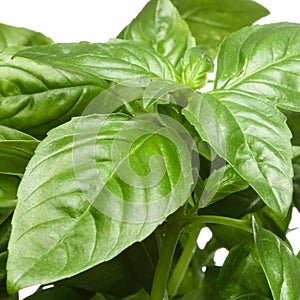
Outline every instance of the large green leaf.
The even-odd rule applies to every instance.
[[[218,277],[213,300],[243,299],[251,299],[264,300],[273,299],[263,270],[260,264],[258,253],[253,243],[249,243],[247,244],[241,244],[231,249],[227,258],[221,269]],[[285,298],[289,300],[293,298]]]
[[[18,129],[36,136],[44,136],[48,130],[67,121],[72,117],[80,114],[89,102],[108,85],[97,77],[88,74],[84,72],[69,72],[38,63],[19,57],[12,57],[16,50],[14,49],[9,49],[0,54],[0,124]]]
[[[173,2],[178,9],[183,18],[185,19],[197,41],[198,46],[204,50],[208,54],[212,57],[215,57],[218,51],[220,44],[225,36],[245,26],[250,25],[259,19],[265,16],[270,12],[256,2],[249,0],[241,0],[237,1],[233,0],[173,0]]]
[[[24,172],[25,168],[27,165],[33,154],[35,149],[39,143],[39,141],[29,135],[14,129],[4,126],[0,126],[0,173],[4,174],[17,175],[21,176]]]
[[[53,43],[51,39],[38,32],[23,28],[16,27],[4,24],[0,24],[0,51],[7,47],[16,46],[27,46],[42,45],[49,44]]]
[[[195,45],[195,41],[186,22],[183,20],[177,10],[173,5],[170,0],[154,0],[149,2],[135,19],[126,27],[122,33],[122,38],[135,41],[141,42],[151,47],[152,47],[168,59],[176,68],[187,50]]]
[[[159,78],[172,80],[176,80],[175,72],[169,61],[156,51],[140,43],[125,40],[115,39],[107,43],[97,43],[95,44],[84,42],[72,44],[59,44],[34,47],[20,51],[17,55],[33,59],[61,69],[77,71],[82,70],[109,80],[117,82],[124,82],[129,81],[136,85],[137,80]]]
[[[237,94],[242,91],[254,95],[262,95],[279,107],[287,110],[300,111],[300,87],[299,83],[300,77],[300,24],[286,23],[278,23],[260,26],[259,25],[243,29],[229,36],[222,45],[218,59],[218,66],[215,84],[215,89],[228,89],[235,90]]]
[[[272,232],[258,226],[254,220],[254,236],[260,259],[263,268],[273,295],[274,300],[299,299],[300,291],[299,279],[300,277],[300,265],[297,258],[287,244],[284,242]]]
[[[202,94],[196,93],[190,100],[188,106],[182,111],[191,124],[193,124],[203,140],[207,141],[218,154],[228,162],[245,181],[249,183],[265,203],[279,215],[283,217],[287,214],[292,201],[292,196],[293,188],[292,184],[293,170],[291,161],[292,157],[292,149],[290,140],[291,134],[286,124],[285,118],[281,112],[269,103],[257,98],[242,94],[228,93],[223,94],[221,100],[209,94]]]
[[[193,180],[192,175],[190,142],[182,139],[182,134],[187,136],[187,132],[172,119],[148,115],[133,119],[119,115],[95,115],[77,118],[51,131],[46,139],[41,142],[27,168],[18,191],[18,202],[12,223],[13,227],[9,247],[8,270],[8,286],[11,292],[38,283],[44,284],[68,277],[88,269],[100,263],[111,259],[133,243],[144,239],[173,212],[183,205],[188,197]]]

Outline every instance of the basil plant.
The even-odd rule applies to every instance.
[[[253,299],[300,300],[300,257],[293,252],[287,236],[292,210],[300,207],[300,24],[284,23],[252,25],[255,21],[268,14],[268,10],[252,0],[150,0],[133,21],[114,38],[105,43],[55,43],[43,34],[26,29],[0,23],[0,299],[18,299],[18,290],[39,284],[39,290],[26,299],[134,300]],[[196,244],[202,229],[209,227],[213,237],[200,249]],[[214,255],[219,248],[226,248],[229,252],[223,266],[216,265]]]

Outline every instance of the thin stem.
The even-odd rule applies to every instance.
[[[184,225],[195,225],[197,224],[202,225],[206,223],[224,225],[236,228],[251,233],[253,233],[252,227],[250,226],[248,221],[246,220],[242,220],[228,217],[209,215],[199,215],[201,216],[197,216],[184,219],[187,223]]]
[[[187,270],[197,247],[197,239],[199,235],[200,230],[191,233],[186,243],[183,251],[170,278],[168,286],[169,296],[173,297],[176,295],[179,288],[185,276]]]
[[[174,254],[176,247],[182,228],[182,227],[174,222],[166,223],[165,231],[162,238],[162,247],[161,252],[159,257],[153,282],[152,287],[151,296],[151,300],[168,300],[165,296],[168,279],[171,266]]]

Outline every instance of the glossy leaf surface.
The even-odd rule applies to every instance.
[[[111,259],[133,243],[145,239],[170,214],[184,204],[189,194],[193,180],[192,176],[190,150],[180,134],[182,128],[166,119],[162,121],[155,116],[143,118],[131,119],[123,115],[94,115],[77,118],[51,131],[46,139],[41,142],[27,168],[18,192],[18,205],[14,213],[12,233],[9,246],[8,271],[8,286],[11,291],[15,291],[23,287],[40,283],[44,284],[77,274],[107,260]]]
[[[0,51],[7,47],[16,46],[25,46],[44,45],[53,43],[51,39],[42,34],[41,33],[24,28],[16,27],[4,24],[0,24]]]
[[[300,88],[299,84],[300,76],[300,25],[291,23],[277,23],[260,26],[255,26],[243,29],[233,34],[226,39],[222,45],[218,59],[218,66],[215,84],[215,89],[228,89],[235,90],[237,94],[243,92],[249,94],[263,96],[279,107],[287,110],[300,111]]]
[[[72,117],[80,114],[89,102],[104,89],[108,86],[104,81],[100,79],[83,72],[77,71],[68,72],[60,69],[57,69],[19,57],[11,58],[15,52],[10,50],[0,53],[0,125],[11,127],[28,133],[38,137],[43,137],[48,130],[67,121]]]
[[[22,175],[27,165],[33,154],[35,149],[39,143],[39,141],[29,135],[14,129],[4,126],[0,126],[0,173],[4,174],[17,175]]]
[[[270,12],[256,2],[249,0],[241,0],[237,1],[233,0],[173,0],[174,5],[177,7],[180,13],[187,23],[197,41],[197,45],[205,51],[209,55],[214,58],[224,37],[236,31],[245,26],[250,25],[259,19],[265,16]]]
[[[102,78],[117,82],[124,82],[128,81],[134,83],[143,79],[160,78],[172,80],[176,80],[175,72],[169,61],[157,52],[142,44],[136,42],[117,39],[114,39],[107,43],[102,43],[94,44],[85,42],[70,44],[60,44],[38,47],[33,47],[19,52],[18,55],[42,62],[51,66],[58,67],[66,70],[85,71]]]
[[[263,270],[260,264],[258,253],[253,243],[248,243],[246,244],[241,244],[231,249],[227,258],[221,269],[218,277],[213,300],[243,299],[255,299],[264,300],[273,299]]]
[[[292,149],[290,141],[291,135],[289,130],[285,122],[285,118],[278,110],[268,103],[258,98],[248,97],[242,94],[237,97],[234,93],[230,95],[226,94],[220,99],[208,94],[196,94],[190,99],[189,105],[182,111],[191,124],[194,125],[202,139],[208,142],[217,153],[228,162],[243,179],[251,185],[265,203],[273,209],[278,215],[282,216],[286,215],[291,204],[292,198],[292,181],[293,171],[291,162],[292,156]]]
[[[300,291],[299,279],[300,277],[300,265],[298,260],[286,243],[284,242],[272,232],[260,227],[254,222],[254,236],[261,263],[270,286],[274,300],[295,299],[299,299]]]
[[[205,207],[234,193],[240,191],[247,189],[249,185],[240,177],[230,165],[226,165],[213,171],[207,179],[205,183],[205,187],[200,199],[200,207]]]
[[[125,29],[122,33],[122,38],[143,43],[150,47],[152,47],[165,57],[176,67],[187,50],[195,45],[195,41],[186,22],[182,18],[175,7],[173,5],[170,0],[155,0],[149,2],[139,14]]]

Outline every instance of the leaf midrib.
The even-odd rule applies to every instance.
[[[228,80],[226,80],[225,84],[221,87],[217,88],[217,90],[233,89],[233,90],[237,88],[240,85],[244,83],[247,83],[247,79],[251,78],[251,77],[256,75],[262,71],[264,71],[269,68],[273,66],[277,66],[277,65],[290,59],[296,58],[299,57],[300,59],[300,53],[289,56],[286,56],[275,62],[265,65],[260,68],[256,69],[253,73],[251,73],[246,76],[240,78],[240,80],[237,79],[239,78],[237,77],[232,77]],[[243,68],[240,70],[238,70],[237,74],[239,74]],[[230,84],[230,80],[231,81],[233,80],[232,84]],[[234,80],[234,78],[236,78],[237,80]],[[248,62],[250,59],[249,57]]]

